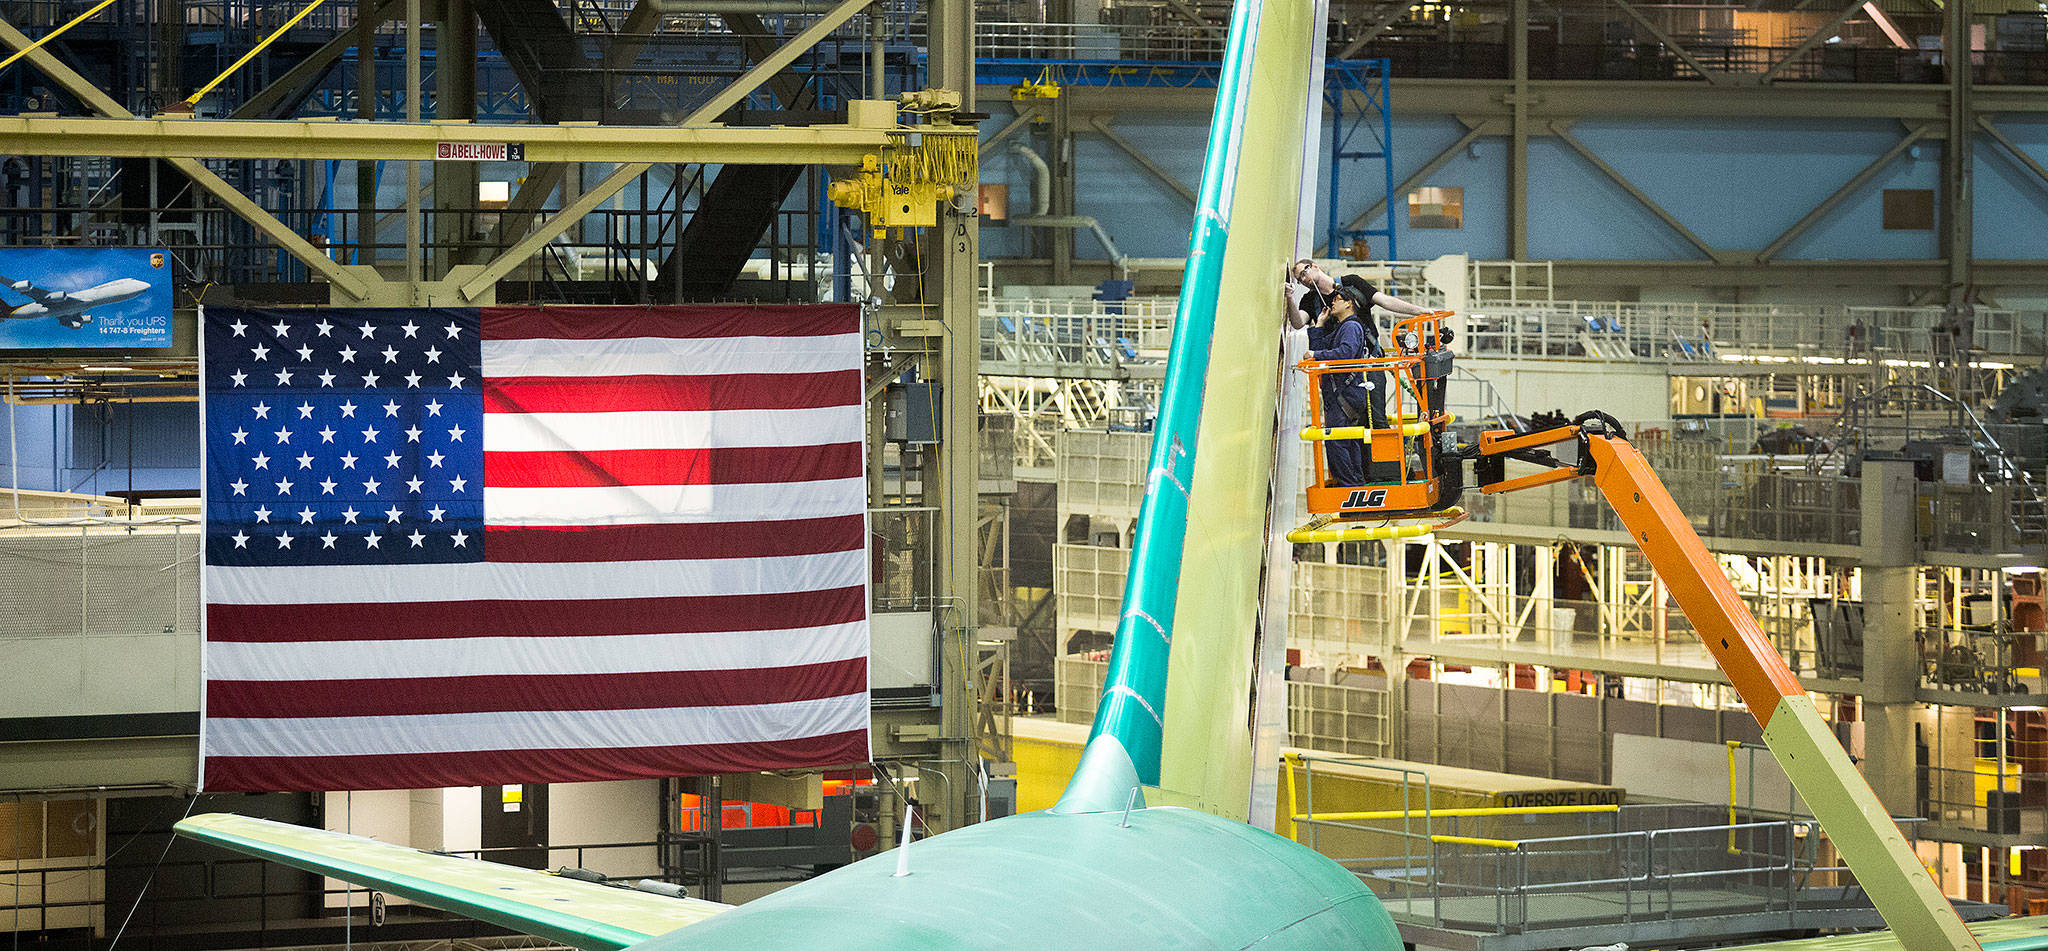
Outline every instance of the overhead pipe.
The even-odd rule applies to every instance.
[[[1096,237],[1120,275],[1129,273],[1129,257],[1123,254],[1098,220],[1091,216],[1073,215],[1056,216],[1049,214],[1051,186],[1051,172],[1045,160],[1027,145],[1021,143],[1011,143],[1009,151],[1026,159],[1033,169],[1033,182],[1030,215],[1012,218],[1015,223],[1031,227],[1056,228],[1086,228]]]

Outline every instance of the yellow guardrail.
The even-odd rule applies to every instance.
[[[1431,818],[1447,818],[1592,813],[1615,813],[1621,807],[1617,804],[1593,804],[1588,805],[1533,806],[1521,807],[1476,807],[1421,810],[1387,810],[1356,812],[1297,814],[1294,818],[1298,821],[1361,821],[1406,818],[1420,816]]]
[[[1328,428],[1310,426],[1301,430],[1300,438],[1310,441],[1359,440],[1368,438],[1368,434],[1376,431],[1383,432],[1387,430],[1374,430],[1359,426]],[[1412,437],[1426,435],[1430,432],[1431,424],[1423,422],[1412,422],[1402,424],[1398,427],[1401,437]]]
[[[1437,843],[1444,843],[1463,844],[1494,848],[1511,850],[1520,848],[1521,842],[1517,841],[1450,835],[1431,835],[1430,840]]]

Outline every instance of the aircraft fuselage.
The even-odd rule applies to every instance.
[[[90,310],[102,308],[128,301],[149,290],[151,285],[147,282],[132,278],[122,278],[74,292],[56,291],[45,294],[42,299],[14,308],[8,315],[10,319],[54,318],[68,326],[76,328],[91,320]]]

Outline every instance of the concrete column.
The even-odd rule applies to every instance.
[[[1861,583],[1864,612],[1863,670],[1865,733],[1864,777],[1888,810],[1895,815],[1911,815],[1917,811],[1914,740],[1915,692],[1921,674],[1912,612],[1915,582],[1914,491],[1912,463],[1905,459],[1867,459],[1863,463],[1861,525]]]

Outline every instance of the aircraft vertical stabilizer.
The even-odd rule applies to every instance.
[[[1302,103],[1319,100],[1320,72],[1311,69],[1316,47],[1325,35],[1311,2],[1265,2],[1250,66],[1250,101],[1243,110],[1240,136],[1257,147],[1237,151],[1230,235],[1215,293],[1215,321],[1198,442],[1204,448],[1195,465],[1165,710],[1169,724],[1162,751],[1161,799],[1236,819],[1247,820],[1251,777],[1250,703],[1277,401],[1282,275],[1295,250],[1308,115]]]
[[[1273,0],[1234,6],[1179,305],[1116,642],[1089,744],[1059,810],[1123,809],[1137,784],[1162,786],[1164,799],[1239,819],[1247,817],[1250,777],[1249,692],[1275,410],[1279,280],[1294,249],[1313,45],[1320,37],[1313,5]],[[1177,729],[1162,738],[1164,721],[1171,715]]]

